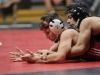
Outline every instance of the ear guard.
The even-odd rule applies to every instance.
[[[44,20],[44,24],[48,25],[50,29],[53,33],[57,35],[62,34],[60,33],[64,30],[64,26],[63,22],[58,19],[55,19],[53,20],[49,23],[45,21]]]

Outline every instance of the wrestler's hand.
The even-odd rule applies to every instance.
[[[41,58],[42,60],[46,60],[47,58],[47,57],[49,50],[40,50],[35,53],[40,54],[41,54]]]
[[[16,47],[16,50],[19,52],[10,52],[10,59],[16,62],[23,61],[22,58],[23,54],[24,55],[26,54],[20,49]]]
[[[36,52],[38,53],[36,54],[41,54],[41,59],[43,60],[47,60],[47,55],[51,54],[53,52],[49,50],[40,50]]]
[[[22,56],[22,60],[26,61],[28,63],[35,63],[35,57],[34,53],[30,51],[27,49],[25,50],[30,54]]]

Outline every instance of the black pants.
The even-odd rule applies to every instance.
[[[1,9],[1,13],[4,15],[13,14],[13,8],[14,4],[12,4],[7,8],[5,8]]]

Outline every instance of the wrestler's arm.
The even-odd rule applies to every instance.
[[[52,46],[51,47],[49,50],[52,51],[57,51],[58,49],[59,43],[60,42],[56,43]]]
[[[89,45],[90,41],[89,43],[91,36],[91,29],[90,20],[87,18],[83,20],[80,26],[80,30],[78,38],[76,45],[72,47],[69,57],[79,56],[85,53],[89,48]]]
[[[55,44],[51,46],[49,50],[46,49],[37,51],[36,53],[44,55],[42,56],[45,57],[50,53],[51,55],[52,52],[56,52],[58,50],[59,42],[57,43],[53,43]]]
[[[40,61],[40,59],[35,62],[42,62],[46,63],[51,62],[60,62],[64,60],[65,60],[66,57],[69,53],[71,49],[72,40],[72,36],[70,34],[70,31],[64,31],[62,34],[59,42],[59,46],[57,52],[54,52],[48,55],[47,56],[46,60],[44,60]],[[67,34],[68,34],[70,35],[66,35]]]
[[[43,53],[41,54],[48,52],[56,52],[58,50],[59,42],[58,40],[58,42],[53,44],[50,48],[49,50],[40,50],[36,52],[41,53]],[[65,25],[64,29],[66,30],[67,28]],[[45,53],[45,55],[46,55],[46,54]]]

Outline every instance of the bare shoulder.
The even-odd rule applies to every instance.
[[[93,18],[94,17],[88,17],[82,20],[83,23],[87,23],[91,21]]]
[[[62,36],[71,36],[78,35],[78,32],[74,29],[68,29],[64,31],[63,31],[61,35]]]
[[[88,17],[82,20],[83,21],[79,24],[81,24],[80,27],[81,28],[85,28],[85,30],[88,26],[90,28],[94,25],[95,25],[100,22],[100,17],[96,17],[94,16],[92,17]]]
[[[92,22],[96,20],[100,20],[100,17],[92,16],[93,17],[88,17],[82,20],[82,22]]]

